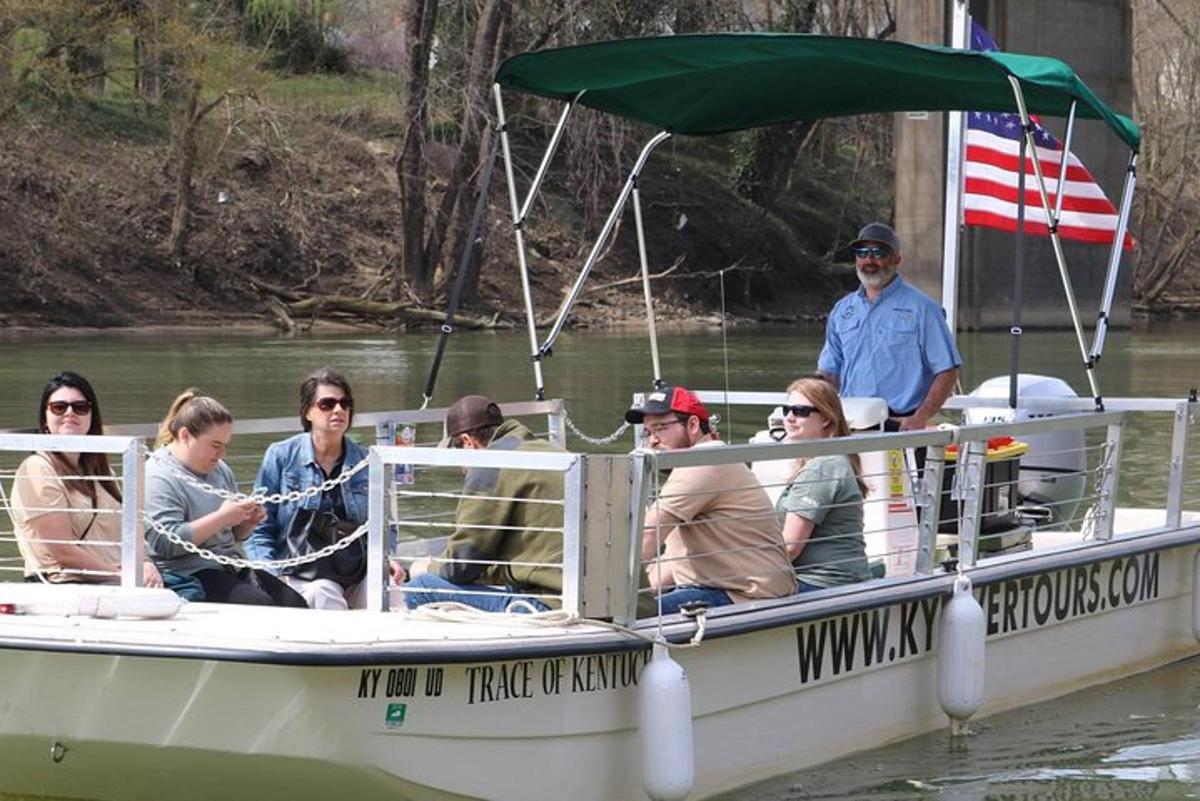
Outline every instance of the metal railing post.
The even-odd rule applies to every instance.
[[[548,439],[559,448],[567,450],[567,433],[564,420],[565,410],[565,403],[560,399],[555,401],[554,409],[547,414],[548,426]]]
[[[959,460],[957,468],[963,500],[963,515],[959,523],[959,564],[965,568],[971,568],[976,565],[978,553],[978,544],[982,513],[984,481],[987,462],[986,441],[971,440],[959,443]]]
[[[639,449],[629,455],[630,467],[629,524],[630,528],[627,579],[625,598],[630,600],[627,609],[628,619],[618,620],[614,614],[614,623],[629,625],[636,621],[642,572],[641,548],[646,510],[650,495],[650,480],[654,474],[654,469],[650,462],[652,455],[651,451]]]
[[[927,449],[925,465],[916,500],[916,504],[919,510],[918,521],[918,544],[916,558],[916,571],[919,575],[932,573],[935,563],[936,538],[941,514],[942,487],[944,472],[944,447],[932,446]]]
[[[1196,421],[1196,408],[1198,404],[1194,402],[1181,402],[1176,408],[1172,435],[1171,458],[1169,470],[1165,526],[1177,528],[1182,525],[1182,516],[1184,504],[1184,492],[1186,484],[1188,446],[1192,427]]]
[[[584,579],[583,570],[586,560],[583,550],[586,544],[583,540],[586,529],[586,463],[584,459],[576,457],[564,474],[564,489],[562,561],[562,608],[564,612],[577,615],[581,613],[581,591]]]
[[[366,596],[367,608],[372,611],[388,611],[390,603],[388,588],[385,548],[385,535],[387,528],[387,493],[385,464],[377,449],[373,447],[369,450],[368,540],[367,557]]]
[[[143,585],[143,563],[145,559],[145,541],[143,524],[144,502],[144,460],[141,455],[140,441],[132,438],[122,454],[122,466],[121,489],[123,498],[120,582],[122,587],[134,587]]]
[[[1123,436],[1123,422],[1107,426],[1106,448],[1104,457],[1105,463],[1101,465],[1099,497],[1097,499],[1098,519],[1094,533],[1094,539],[1101,541],[1111,540],[1113,535],[1117,498],[1120,461]]]

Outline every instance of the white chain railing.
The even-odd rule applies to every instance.
[[[218,564],[239,568],[283,570],[315,562],[348,547],[367,532],[369,526],[365,522],[349,535],[317,551],[284,559],[274,560],[255,560],[218,554],[184,539],[144,513],[146,523],[172,543],[195,555]],[[370,460],[364,459],[348,470],[344,470],[336,477],[309,488],[285,493],[262,494],[256,493],[249,494],[226,490],[192,477],[168,464],[166,465],[173,475],[194,488],[228,501],[240,502],[250,500],[262,505],[269,503],[296,502],[322,494],[344,484],[368,466]],[[149,458],[156,458],[154,453],[144,449]]]
[[[630,427],[629,422],[624,422],[615,431],[608,435],[603,437],[591,437],[582,431],[569,416],[564,409],[563,418],[569,430],[580,439],[592,445],[601,446],[610,444],[620,438]]]
[[[346,483],[356,474],[367,468],[369,459],[364,459],[347,470],[343,470],[338,476],[306,489],[296,490],[286,493],[260,494],[226,490],[199,480],[165,463],[172,474],[192,487],[225,500],[237,502],[251,500],[259,504],[277,504],[285,502],[296,502],[318,496]],[[155,454],[151,452],[148,458],[156,458]]]
[[[148,515],[143,515],[145,522],[158,533],[166,538],[172,543],[195,555],[218,564],[239,568],[262,569],[285,569],[299,566],[317,561],[346,548],[368,532],[368,524],[364,523],[347,536],[319,550],[308,554],[277,560],[255,560],[219,554],[186,540]]]

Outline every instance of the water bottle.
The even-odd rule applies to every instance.
[[[396,464],[395,469],[395,484],[400,485],[412,485],[415,481],[415,469],[413,464]],[[415,442],[415,428],[410,425],[396,427],[395,442],[396,446],[411,447]]]

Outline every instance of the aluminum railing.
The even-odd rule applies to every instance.
[[[387,543],[392,532],[422,536],[454,529],[453,505],[462,497],[460,469],[526,469],[560,471],[564,478],[561,530],[543,532],[562,539],[562,607],[571,613],[626,622],[634,620],[641,575],[640,545],[645,512],[660,484],[660,471],[711,464],[780,462],[831,454],[900,453],[915,448],[927,449],[926,468],[919,475],[901,461],[899,469],[914,482],[901,496],[866,497],[865,504],[912,503],[916,538],[890,555],[896,558],[912,555],[912,575],[923,576],[938,571],[945,544],[952,544],[958,561],[966,569],[995,554],[988,543],[986,494],[1011,487],[1014,478],[988,478],[986,440],[1001,434],[1020,438],[1074,431],[1083,432],[1078,478],[1087,486],[1082,504],[1090,514],[1032,528],[1068,532],[1079,542],[1085,533],[1099,543],[1112,537],[1126,417],[1137,412],[1172,416],[1163,525],[1178,528],[1188,511],[1200,507],[1198,450],[1193,443],[1198,411],[1196,402],[1120,399],[1106,412],[1080,411],[1080,403],[1059,401],[1037,404],[1042,411],[1060,415],[1015,423],[995,423],[895,434],[874,433],[793,443],[765,443],[663,452],[637,451],[626,455],[479,451],[387,446],[371,448],[367,591],[370,609],[387,609],[402,588],[389,587],[386,578]],[[25,434],[0,434],[0,455],[16,456],[40,450],[121,454],[119,476],[125,499],[122,508],[121,583],[132,586],[140,583],[144,541],[141,518],[144,503],[143,454],[138,438],[129,436],[65,437]],[[436,424],[444,409],[357,415],[356,426],[372,426],[382,420],[418,425]],[[562,414],[561,400],[503,406],[506,416]],[[294,431],[293,417],[241,422],[239,432]],[[780,401],[781,393],[731,393],[730,400],[773,408]],[[410,465],[431,479],[411,487],[397,486],[393,466]],[[947,447],[956,446],[954,490],[944,485]],[[994,399],[955,399],[956,405],[996,405]],[[892,481],[894,465],[888,463],[886,471],[865,477]],[[723,392],[701,395],[714,406],[725,401]],[[948,519],[954,522],[954,535],[939,534],[938,528]],[[0,486],[11,491],[11,474],[1,473]],[[391,510],[387,499],[394,489],[398,504]],[[887,529],[867,532],[889,536]]]
[[[525,537],[547,537],[556,540],[562,557],[558,563],[522,564],[518,566],[560,570],[562,574],[562,593],[558,599],[564,611],[576,614],[581,612],[580,589],[582,584],[581,561],[585,488],[583,456],[563,452],[542,452],[494,450],[434,449],[411,447],[374,447],[370,453],[369,475],[370,481],[367,585],[368,609],[388,610],[391,593],[386,582],[386,544],[389,527],[397,529],[401,534],[441,529],[463,530],[470,534],[470,528],[459,521],[437,519],[431,522],[428,509],[418,504],[421,498],[456,502],[472,496],[484,504],[496,504],[499,509],[507,509],[515,504],[549,503],[561,505],[561,527],[546,527],[536,531],[526,528],[510,531]],[[412,465],[418,468],[440,468],[453,470],[506,470],[549,471],[563,474],[563,498],[557,499],[501,498],[482,497],[463,492],[436,490],[401,490],[397,513],[390,513],[386,501],[394,472],[386,468],[395,465]],[[481,567],[494,565],[512,567],[514,563],[496,559],[459,559],[447,555],[433,557],[434,563],[471,562]],[[510,534],[509,527],[501,522],[487,530]],[[402,595],[408,590],[402,586],[397,591]],[[413,559],[398,557],[411,565]],[[492,594],[486,590],[474,593]]]
[[[121,516],[122,536],[120,546],[121,557],[120,582],[123,586],[139,586],[142,581],[142,567],[145,551],[141,511],[144,505],[144,465],[140,440],[126,436],[60,436],[36,434],[0,434],[0,454],[22,455],[40,451],[53,451],[73,453],[101,453],[120,456],[120,465],[113,465],[119,479],[123,498]],[[19,536],[17,522],[12,507],[12,488],[16,472],[0,471],[0,499],[7,497],[4,511],[12,523],[12,535],[0,537],[0,541],[15,543]]]

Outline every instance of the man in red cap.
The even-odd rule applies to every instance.
[[[404,596],[408,608],[439,601],[454,601],[488,611],[503,611],[517,601],[516,611],[546,610],[562,592],[562,524],[563,475],[554,471],[513,468],[473,468],[467,471],[455,516],[456,527],[439,559],[413,562]],[[504,418],[498,405],[485,395],[471,395],[461,398],[446,411],[444,445],[457,448],[517,451],[557,451],[557,447],[538,439],[518,421]]]
[[[658,591],[663,614],[677,612],[684,603],[702,602],[714,607],[745,600],[786,596],[796,592],[795,576],[784,546],[780,526],[769,497],[744,462],[675,468],[646,512],[641,554],[651,586]],[[643,425],[648,447],[658,450],[722,447],[711,426],[709,414],[695,394],[683,387],[666,387],[652,391],[625,413],[626,422]]]

